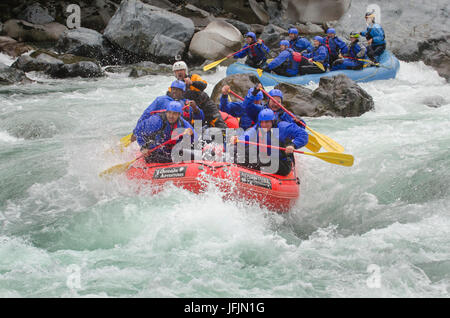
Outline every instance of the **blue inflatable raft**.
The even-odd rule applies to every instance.
[[[319,74],[314,74],[292,77],[287,77],[265,72],[262,75],[259,79],[264,86],[274,86],[279,83],[283,83],[297,85],[304,85],[311,82],[318,83],[322,76],[334,76],[340,74],[344,74],[356,82],[367,82],[377,80],[383,80],[395,78],[396,75],[400,66],[398,59],[389,51],[385,51],[380,57],[379,67],[374,66],[366,67],[361,70],[340,70],[327,72]],[[250,73],[258,76],[256,69],[241,63],[236,63],[229,65],[226,72],[227,76],[235,74]]]

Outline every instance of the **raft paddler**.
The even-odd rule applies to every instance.
[[[235,136],[231,139],[232,143],[245,142],[254,142],[260,146],[245,144],[245,157],[240,159],[237,152],[236,163],[241,164],[250,168],[259,170],[265,166],[265,172],[273,173],[279,175],[286,176],[291,172],[293,164],[293,151],[304,146],[308,143],[308,135],[306,131],[294,123],[290,123],[285,121],[277,121],[274,112],[270,109],[264,109],[259,113],[257,124],[252,127],[239,137]],[[265,147],[264,145],[287,148],[285,151],[271,149],[270,147]],[[269,162],[261,159],[267,159],[270,158]],[[254,158],[251,157],[253,152]]]
[[[157,113],[139,122],[133,131],[133,135],[135,136],[138,143],[141,148],[141,152],[145,155],[152,149],[168,141],[174,136],[184,131],[191,136],[189,147],[197,137],[192,126],[187,121],[182,118],[182,104],[177,101],[172,101],[168,103],[166,111]],[[149,155],[145,157],[147,163],[153,162],[158,163],[162,163],[173,162],[172,157],[172,151],[175,145],[183,139],[181,138],[177,140],[174,140],[166,145],[149,153]]]
[[[228,95],[230,88],[229,84],[222,87],[222,94],[220,100],[220,109],[221,111],[229,114],[234,117],[239,118],[239,126],[245,130],[251,127],[257,121],[253,121],[248,115],[246,111],[244,103],[242,101],[228,102]],[[255,104],[260,104],[263,99],[263,95],[260,91],[253,100]],[[247,94],[251,94],[253,88],[251,88]]]
[[[249,66],[255,68],[262,68],[265,64],[267,59],[266,55],[268,54],[270,50],[264,43],[262,39],[257,40],[254,32],[249,32],[245,34],[245,39],[246,43],[241,51],[237,53],[232,57],[235,59],[242,58],[247,56],[245,63]]]
[[[207,86],[207,82],[201,78],[201,76],[197,74],[192,74],[191,76],[188,72],[188,68],[187,64],[183,61],[178,61],[173,64],[172,69],[177,80],[179,80],[184,81],[186,85],[186,89],[190,90],[199,91],[203,91],[205,90]]]

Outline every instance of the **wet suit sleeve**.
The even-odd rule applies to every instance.
[[[243,102],[243,107],[246,111],[247,115],[251,118],[252,121],[256,123],[257,121],[258,116],[259,112],[263,109],[263,106],[256,104],[254,104],[255,96],[254,96],[250,94],[250,95],[245,98]]]
[[[285,50],[284,50],[271,62],[266,66],[269,70],[271,70],[281,65],[289,56],[289,52]]]
[[[308,143],[309,136],[305,129],[300,128],[299,126],[293,123],[286,123],[282,125],[281,125],[280,129],[284,129],[286,134],[286,137],[292,140],[292,143],[296,149],[300,148],[304,146]]]
[[[235,59],[242,58],[246,56],[247,54],[248,49],[245,49],[249,46],[247,44],[245,45],[244,46],[242,51],[238,53],[233,56],[234,58]]]
[[[150,146],[153,140],[148,140],[148,136],[153,133],[159,130],[162,126],[162,122],[159,116],[153,115],[147,119],[139,122],[138,123],[132,133],[136,136],[136,140],[140,147],[149,149]]]

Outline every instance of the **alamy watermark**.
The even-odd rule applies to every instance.
[[[81,10],[79,5],[75,4],[71,4],[67,6],[66,11],[67,13],[71,13],[68,17],[66,21],[66,24],[69,29],[78,28],[81,26]]]

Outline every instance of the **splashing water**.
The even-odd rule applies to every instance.
[[[0,88],[0,266],[0,297],[70,297],[89,296],[124,297],[448,297],[450,278],[450,86],[430,68],[421,63],[402,63],[397,79],[360,84],[375,99],[375,110],[357,118],[305,118],[311,127],[341,143],[355,158],[355,166],[348,168],[329,164],[315,158],[299,156],[298,172],[301,178],[301,197],[289,215],[279,215],[243,202],[222,202],[216,188],[198,196],[170,185],[157,196],[136,192],[136,184],[121,176],[108,180],[98,178],[98,173],[112,165],[130,160],[138,148],[133,146],[123,153],[112,154],[106,151],[132,130],[141,113],[155,97],[164,94],[173,78],[168,76],[154,76],[132,79],[122,74],[112,74],[100,80],[54,80],[32,73],[41,83]],[[207,76],[208,94],[225,73],[225,69],[220,67],[217,73]],[[437,108],[425,106],[431,100],[439,100]]]

